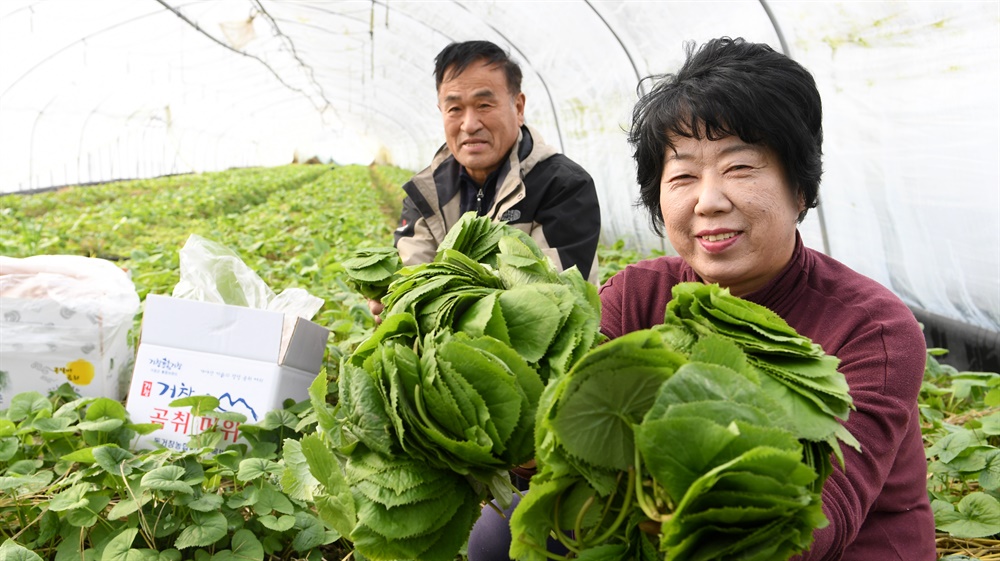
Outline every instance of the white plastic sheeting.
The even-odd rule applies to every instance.
[[[642,213],[633,207],[637,191],[625,134],[641,77],[676,70],[684,59],[684,43],[725,35],[769,43],[812,70],[825,101],[825,170],[820,205],[801,226],[805,241],[890,287],[912,306],[985,329],[1000,332],[1000,34],[1000,2],[631,1],[572,0],[548,1],[3,0],[0,4],[0,191],[246,166],[282,164],[316,155],[343,163],[381,161],[419,170],[443,141],[432,75],[434,55],[451,40],[488,39],[508,48],[525,70],[526,119],[596,178],[602,204],[605,242],[621,239],[645,249],[668,247],[652,234]]]

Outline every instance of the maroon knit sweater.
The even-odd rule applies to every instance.
[[[916,398],[923,378],[926,350],[923,334],[911,311],[886,288],[824,254],[805,248],[799,236],[789,265],[769,284],[744,298],[772,309],[798,331],[841,360],[839,370],[846,376],[855,408],[845,425],[861,444],[861,454],[844,445],[845,470],[836,465],[823,490],[823,509],[831,524],[815,532],[812,549],[795,559],[807,560],[882,561],[932,561],[936,559],[934,525],[926,488],[927,465],[920,430]],[[702,279],[679,257],[660,257],[628,266],[601,287],[601,332],[612,338],[662,323],[673,284]]]

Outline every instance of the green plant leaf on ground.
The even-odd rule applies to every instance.
[[[938,528],[958,538],[979,538],[994,535],[1000,527],[1000,502],[994,497],[982,492],[973,492],[962,498],[956,507],[946,501],[936,500],[932,502],[936,523]]]
[[[16,543],[15,541],[9,539],[0,544],[0,559],[7,561],[44,561],[40,556],[28,549]]]
[[[207,513],[193,512],[190,523],[182,530],[175,541],[174,546],[179,549],[210,546],[227,535],[227,519],[221,512],[211,512]]]
[[[245,529],[241,529],[236,531],[233,535],[229,549],[215,553],[212,557],[212,561],[264,561],[264,550],[260,542],[251,531]]]

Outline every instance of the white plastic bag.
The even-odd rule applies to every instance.
[[[180,280],[173,290],[172,297],[270,310],[310,320],[319,310],[325,301],[300,288],[289,288],[277,294],[228,247],[193,233],[179,252],[180,270]]]

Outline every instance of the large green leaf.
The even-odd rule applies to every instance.
[[[319,482],[311,473],[308,462],[303,454],[300,440],[288,438],[283,441],[282,453],[284,464],[284,469],[281,473],[280,483],[282,491],[292,499],[307,501],[312,501],[314,491]]]
[[[512,513],[510,524],[512,536],[517,537],[511,541],[510,553],[513,558],[525,561],[545,561],[548,557],[544,554],[550,531],[557,526],[553,513],[561,510],[556,506],[561,504],[562,498],[570,493],[574,487],[586,487],[586,483],[579,477],[563,477],[542,481],[532,480],[530,492],[525,495]]]
[[[204,512],[209,512],[218,510],[224,505],[224,500],[222,496],[215,494],[209,494],[201,493],[195,498],[183,503],[184,505],[193,510]],[[188,496],[178,497],[182,500]]]
[[[277,462],[261,458],[246,458],[240,462],[238,471],[236,475],[237,480],[244,482],[252,481],[256,479],[264,478],[280,474],[284,469],[282,465]]]
[[[669,519],[662,524],[661,549],[667,552],[667,559],[697,559],[703,561],[729,557],[737,553],[753,559],[783,559],[807,546],[811,541],[812,529],[825,524],[818,495],[809,496],[807,486],[815,477],[815,473],[801,463],[801,454],[764,446],[756,446],[729,462],[716,466],[692,483]],[[709,500],[716,486],[727,473],[750,473],[802,488],[801,495],[810,499],[797,502],[778,497],[769,501],[767,495],[756,495],[747,504],[733,503],[720,508],[721,502],[739,500],[741,496],[728,491],[717,500]]]
[[[505,236],[499,242],[500,253],[497,257],[497,267],[499,276],[507,288],[542,283],[552,283],[558,281],[558,274],[551,262],[544,255],[533,241],[527,237]]]
[[[365,360],[381,346],[385,345],[389,341],[396,339],[405,340],[408,345],[417,334],[417,324],[413,314],[401,313],[385,318],[372,335],[367,339],[359,344],[356,350],[349,358],[351,364],[360,367],[364,364]]]
[[[81,483],[72,486],[61,491],[53,497],[49,504],[49,509],[58,512],[70,510],[85,507],[89,504],[89,500],[85,497],[91,488],[90,484]],[[185,488],[190,492],[190,487],[185,485]]]
[[[455,437],[462,437],[470,426],[478,424],[485,421],[470,395],[464,392],[453,393],[447,382],[442,378],[445,374],[441,372],[436,350],[433,355],[435,360],[423,360],[424,372],[428,374],[424,378],[424,382],[413,386],[413,406],[417,408],[416,388],[419,384],[421,405],[433,421],[439,424],[441,430]],[[431,356],[429,352],[424,356]]]
[[[571,454],[597,467],[625,470],[631,465],[634,457],[633,425],[638,424],[654,400],[657,388],[673,372],[669,369],[652,366],[637,367],[631,366],[624,368],[610,368],[592,373],[573,393],[565,395],[552,422],[552,426],[565,449]],[[583,375],[578,371],[577,376]]]
[[[52,435],[61,434],[70,434],[76,432],[78,426],[74,426],[73,419],[66,417],[40,417],[32,420],[31,427],[43,433]],[[93,423],[90,423],[91,426],[97,426]],[[88,431],[94,429],[84,429]],[[112,423],[116,421],[111,420]]]
[[[510,369],[496,356],[485,352],[458,339],[452,339],[437,347],[438,364],[443,376],[462,376],[476,391],[482,397],[488,411],[490,421],[496,432],[497,438],[493,443],[493,452],[499,456],[506,450],[506,444],[518,423],[523,405],[526,398],[523,392],[518,392],[516,380]]]
[[[493,291],[470,305],[463,313],[456,317],[453,326],[455,331],[461,331],[473,336],[489,335],[509,344],[509,338],[501,310],[497,301],[498,291]]]
[[[438,247],[438,256],[446,250],[453,250],[468,256],[475,261],[480,262],[498,251],[498,244],[501,238],[511,230],[504,223],[492,221],[489,217],[479,216],[474,212],[470,211],[462,215],[452,228],[448,232]]]
[[[347,460],[345,468],[349,481],[355,484],[367,481],[380,488],[385,492],[400,496],[417,489],[412,502],[434,496],[434,489],[426,487],[454,475],[445,470],[430,467],[426,463],[398,457],[386,457],[370,452],[352,454]]]
[[[311,513],[300,510],[295,512],[295,528],[298,530],[292,540],[291,544],[293,549],[298,552],[306,552],[314,549],[340,538],[336,532],[327,531],[319,519]]]
[[[326,488],[327,494],[319,494],[315,497],[314,502],[318,514],[329,526],[334,528],[342,535],[347,536],[356,525],[356,505],[351,490],[338,466],[333,469],[325,470],[333,455],[327,456],[321,451],[311,445],[304,449],[304,453],[309,460],[311,469],[316,476],[320,473],[327,473],[329,477],[321,480]]]
[[[348,277],[349,284],[367,298],[372,299],[377,299],[383,296],[391,282],[397,278],[396,272],[402,267],[398,252],[395,247],[377,247],[375,248],[363,248],[355,251],[354,256],[341,262]]]
[[[190,524],[183,528],[176,538],[174,545],[177,549],[184,549],[190,547],[207,547],[220,540],[227,535],[227,519],[221,512],[213,512],[207,513],[193,512]]]
[[[110,474],[117,476],[128,476],[132,471],[133,467],[129,461],[135,457],[134,453],[114,445],[103,445],[92,449],[95,462],[103,469]]]
[[[741,436],[735,425],[724,426],[696,417],[648,420],[636,427],[636,444],[648,471],[659,484],[663,486],[675,504],[680,501],[693,483],[705,474],[706,470],[718,464],[714,460],[728,444]]]
[[[271,483],[267,481],[257,481],[255,485],[257,493],[256,498],[257,499],[252,508],[258,514],[263,515],[278,512],[284,514],[294,514],[296,510],[292,502],[275,486]]]
[[[529,284],[501,292],[498,299],[511,344],[528,362],[537,362],[544,356],[564,320],[558,305],[545,295],[540,293]]]
[[[709,364],[702,362],[691,362],[681,366],[672,377],[661,386],[654,402],[647,414],[647,419],[655,419],[662,418],[670,406],[685,403],[699,403],[711,401],[738,403],[746,405],[765,413],[773,425],[788,428],[792,426],[780,404],[765,393],[759,385],[747,377],[725,366]],[[725,417],[717,417],[721,421]]]
[[[835,417],[825,411],[812,399],[770,376],[763,376],[761,380],[761,387],[768,396],[782,405],[792,426],[792,431],[801,438],[814,441],[831,441],[836,445],[836,436],[842,431],[842,426]]]
[[[263,561],[264,557],[264,550],[262,544],[252,532],[246,529],[240,529],[233,533],[230,545],[230,549],[217,552],[212,556],[212,561]]]
[[[616,364],[655,365],[674,371],[688,361],[686,356],[669,346],[659,330],[649,329],[635,331],[588,350],[573,367],[572,371],[584,371],[592,368],[598,370],[604,367],[603,362],[609,360]],[[571,374],[575,384],[575,374]]]
[[[512,465],[519,464],[530,458],[533,454],[535,416],[538,402],[544,387],[537,371],[530,367],[517,352],[499,340],[489,337],[479,337],[466,341],[469,345],[496,357],[508,368],[515,379],[518,392],[524,396],[517,425],[507,442],[506,452],[500,456]]]
[[[38,392],[33,391],[19,393],[13,396],[10,401],[10,404],[6,410],[6,418],[11,421],[18,422],[22,421],[28,417],[32,417],[43,411],[52,411],[52,405],[47,398]]]
[[[440,327],[446,327],[454,325],[457,318],[461,318],[468,309],[483,298],[496,292],[495,288],[483,288],[471,286],[446,292],[428,301],[419,309],[418,324],[422,333],[428,333],[434,331]]]
[[[28,495],[36,493],[47,487],[56,475],[50,470],[44,470],[34,474],[22,476],[0,476],[0,490],[6,493],[14,496],[21,495]]]
[[[331,432],[337,427],[337,423],[333,408],[326,400],[328,392],[328,380],[326,367],[323,367],[320,372],[313,380],[308,389],[308,395],[320,429],[326,432]]]
[[[7,561],[44,561],[40,556],[11,539],[6,539],[0,546],[0,559]]]
[[[134,540],[138,533],[138,528],[126,528],[115,534],[105,547],[100,561],[131,561],[134,556],[129,554],[134,551],[131,547]]]
[[[428,534],[440,529],[456,514],[464,498],[463,494],[452,492],[445,492],[433,497],[414,503],[399,505],[389,508],[374,501],[358,500],[358,523],[367,526],[386,539],[395,540],[409,538]]]
[[[128,420],[128,415],[125,408],[120,401],[104,397],[100,397],[95,399],[86,409],[85,419],[89,421],[96,421],[106,418],[115,419],[123,422]]]
[[[728,290],[717,285],[690,282],[675,285],[672,290],[673,297],[667,308],[666,323],[680,322],[697,331],[704,333],[716,332],[724,335],[753,350],[809,356],[823,356],[822,349],[797,333],[779,316],[764,306],[732,296]]]
[[[984,453],[985,461],[985,465],[979,473],[977,477],[980,487],[985,490],[990,491],[996,491],[1000,490],[1000,449],[995,448]]]
[[[279,532],[284,532],[294,527],[295,523],[295,516],[283,514],[278,516],[270,515],[266,515],[258,517],[258,521],[267,528]]]
[[[356,483],[355,487],[359,493],[369,500],[380,504],[387,508],[410,504],[440,496],[450,490],[456,483],[455,478],[445,477],[446,471],[440,470],[440,476],[414,482],[411,486],[400,489],[393,488],[378,481],[374,478],[361,480]]]
[[[957,538],[973,539],[996,535],[1000,526],[1000,502],[995,497],[983,492],[975,491],[963,497],[956,507],[944,501],[936,500],[932,504],[937,528],[948,533]]]
[[[456,497],[451,501],[459,506],[452,518],[442,521],[439,530],[417,536],[399,539],[387,539],[378,531],[365,524],[359,524],[350,537],[353,541],[356,549],[367,558],[376,561],[394,561],[400,559],[417,559],[431,561],[451,561],[468,537],[473,523],[480,513],[479,499],[466,484],[467,494],[463,499]],[[464,490],[459,485],[456,490]]]
[[[961,455],[966,453],[972,448],[980,446],[982,442],[981,438],[974,433],[976,432],[966,429],[959,429],[944,436],[939,439],[926,450],[928,456],[937,455],[940,460],[947,463],[952,461]]]
[[[350,362],[344,361],[341,366],[339,385],[340,390],[341,410],[345,418],[344,429],[350,433],[369,448],[385,454],[391,454],[394,438],[391,432],[392,425],[387,413],[380,391],[376,386],[377,382],[369,372],[356,366]]]
[[[66,512],[63,520],[68,524],[75,527],[84,528],[89,528],[95,525],[102,517],[100,515],[111,500],[110,493],[106,492],[90,493],[87,494],[87,504],[79,508],[75,508]]]

